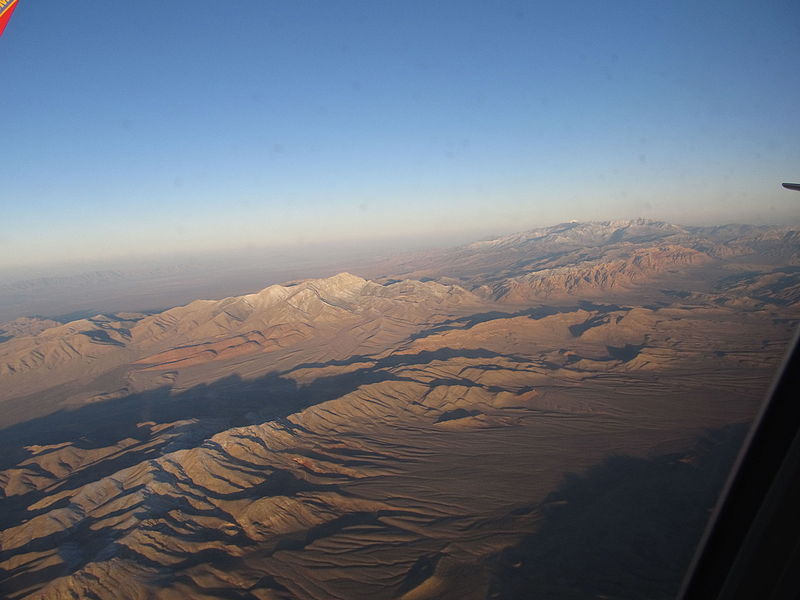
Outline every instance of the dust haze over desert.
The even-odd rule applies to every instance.
[[[21,1],[0,42],[7,92],[0,184],[0,597],[14,599],[505,600],[674,599],[731,468],[800,322],[800,214],[797,195],[779,186],[800,176],[795,76],[797,6],[779,3],[759,11],[735,2],[721,12],[687,2],[663,7],[460,3],[410,4],[244,2],[215,9],[188,2],[160,3],[158,10],[101,3],[51,6]]]

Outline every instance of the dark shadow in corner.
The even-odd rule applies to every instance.
[[[582,475],[568,474],[559,489],[548,496],[541,507],[543,521],[536,533],[527,536],[517,545],[497,555],[487,599],[498,600],[545,598],[556,600],[582,600],[588,598],[607,598],[617,600],[673,600],[748,429],[748,424],[737,424],[708,432],[690,452],[645,459],[626,456],[611,456]]]

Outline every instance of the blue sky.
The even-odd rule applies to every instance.
[[[800,6],[795,0],[754,2],[513,2],[187,1],[119,3],[91,0],[78,3],[22,1],[0,43],[3,128],[0,137],[0,267],[341,240],[508,232],[567,220],[649,217],[684,223],[798,221],[800,198],[779,188],[779,182],[800,179],[800,85],[797,78]]]

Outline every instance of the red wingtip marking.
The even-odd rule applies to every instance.
[[[0,12],[0,36],[2,35],[18,3],[18,0],[13,0],[5,9]]]

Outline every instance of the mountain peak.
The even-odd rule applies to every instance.
[[[358,293],[369,283],[364,279],[346,272],[343,272],[327,278],[306,281],[307,285],[322,294],[337,296],[343,295],[350,296]]]

